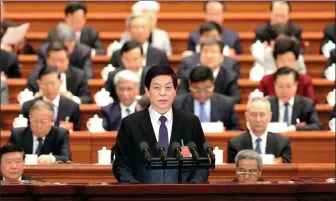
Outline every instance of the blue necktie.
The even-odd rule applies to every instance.
[[[261,138],[257,138],[256,141],[256,147],[255,151],[261,155],[262,154],[260,144],[261,140],[262,142]]]
[[[288,126],[292,124],[290,123],[289,118],[289,103],[288,102],[284,104],[285,106],[284,118],[284,122],[286,122]]]
[[[206,113],[205,107],[205,103],[200,103],[200,107],[199,118],[201,123],[204,122],[209,122],[209,120]]]
[[[166,126],[165,123],[167,120],[168,119],[164,116],[161,116],[159,119],[160,123],[161,122],[159,130],[159,141],[161,145],[165,148],[165,151],[167,154],[168,150],[168,144],[169,146],[168,137],[168,131]]]

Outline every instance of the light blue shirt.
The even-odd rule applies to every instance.
[[[208,122],[211,122],[211,99],[210,99],[204,103],[205,111],[206,114],[208,119]],[[194,101],[194,114],[200,118],[200,109],[201,105],[199,101],[195,100]]]

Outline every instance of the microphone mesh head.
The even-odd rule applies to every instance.
[[[145,142],[141,142],[140,144],[140,148],[142,152],[145,148],[149,149],[149,147],[147,143]]]
[[[172,149],[175,150],[177,148],[181,148],[181,145],[177,142],[176,141],[172,143]]]
[[[190,141],[188,144],[188,148],[190,149],[195,148],[197,148],[196,144],[194,142]]]
[[[160,144],[162,143],[158,142],[156,144],[156,148],[158,151],[161,147],[165,152],[165,148]]]
[[[209,142],[205,142],[203,145],[204,150],[208,150],[207,149],[212,147],[210,143]]]

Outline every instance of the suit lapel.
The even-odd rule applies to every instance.
[[[188,94],[185,101],[184,102],[182,107],[185,111],[189,111],[194,114],[194,100],[191,94]]]
[[[157,142],[154,131],[151,121],[149,113],[148,108],[142,111],[143,115],[140,120],[139,123],[140,123],[140,127],[145,138],[148,143],[148,144],[155,155],[158,155],[156,150],[156,144]]]
[[[47,155],[51,153],[52,151],[51,152],[52,144],[54,144],[55,143],[53,137],[54,127],[52,127],[50,131],[46,137],[44,141],[43,146],[41,153],[43,154],[47,154]]]
[[[300,115],[302,108],[302,104],[301,106],[299,98],[301,97],[295,96],[294,101],[294,103],[292,111],[292,117],[291,122],[294,126],[296,123],[296,118],[297,120],[300,116]]]
[[[111,112],[116,113],[116,115],[112,115],[111,123],[112,122],[116,123],[115,124],[114,126],[113,124],[113,127],[118,129],[119,127],[120,129],[121,119],[122,118],[120,104],[118,103],[115,109],[115,111],[112,110]]]
[[[57,114],[56,118],[55,125],[59,125],[59,123],[62,119],[66,119],[65,115],[66,117],[66,115],[64,111],[66,110],[63,110],[67,107],[64,99],[66,99],[62,96],[60,96],[60,98],[58,108]]]
[[[33,134],[30,128],[29,129],[27,133],[27,136],[25,136],[21,139],[25,142],[23,143],[25,147],[24,146],[24,150],[27,150],[27,153],[25,154],[34,154],[33,151]],[[26,135],[25,132],[24,135]]]
[[[243,146],[240,148],[245,149],[253,149],[252,139],[250,134],[251,133],[247,132],[242,135],[244,135],[243,138],[241,146]]]
[[[170,141],[167,155],[169,156],[173,156],[175,154],[173,154],[174,152],[171,146],[170,145],[174,142],[176,141],[180,143],[181,138],[182,139],[180,134],[183,129],[183,127],[185,124],[185,122],[181,121],[183,113],[182,111],[176,110],[173,107],[173,123],[172,128]]]
[[[146,64],[144,65],[148,66],[152,66],[151,61],[151,59],[155,58],[155,59],[157,58],[153,57],[154,53],[151,48],[149,44],[148,47],[146,54]]]

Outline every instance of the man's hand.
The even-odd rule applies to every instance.
[[[49,164],[53,164],[54,162],[54,156],[52,155],[40,155],[38,158],[38,164],[45,164],[45,165]]]

